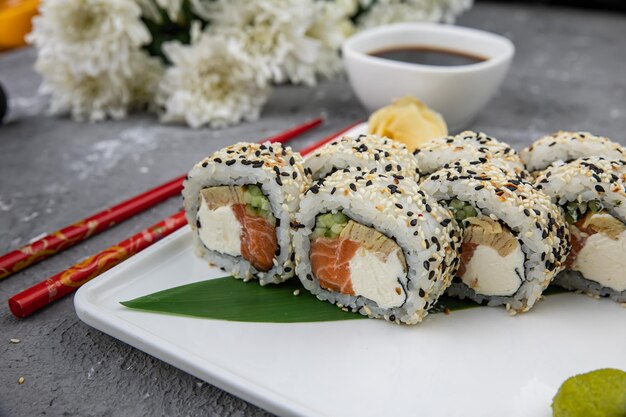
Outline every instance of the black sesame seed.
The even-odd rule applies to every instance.
[[[356,192],[357,190],[356,185],[354,183],[350,183],[350,185],[349,186],[352,191]]]
[[[595,188],[596,191],[601,192],[605,192],[605,189],[600,185],[596,185]]]
[[[336,187],[333,187],[330,193],[332,196],[336,191]]]
[[[390,317],[389,315],[389,320],[393,322],[397,319],[396,318],[395,315],[391,315]]]
[[[315,185],[311,186],[309,190],[314,194],[317,194],[319,191],[319,187],[318,185]]]
[[[277,184],[280,186],[284,185],[283,184],[282,181],[280,177],[276,177],[276,179],[275,179]]]
[[[395,206],[400,209],[403,209],[403,206],[399,203],[395,203]]]
[[[199,219],[196,219],[196,224],[197,228],[201,228],[201,223]]]
[[[424,269],[429,270],[430,268],[430,262],[428,261],[424,261],[423,263]]]
[[[419,291],[419,296],[422,298],[426,296],[424,295],[426,295],[424,290],[420,288]]]
[[[417,225],[417,219],[413,219],[410,221],[410,225],[414,227],[415,226]]]
[[[307,274],[306,277],[308,280],[313,281],[313,278],[311,274]]]
[[[392,168],[392,164],[389,164],[385,166],[385,171],[387,172],[391,171],[393,167]]]
[[[218,157],[216,158],[214,158],[214,162],[218,163],[222,163],[222,159]]]
[[[226,162],[225,164],[228,166],[232,166],[231,165],[235,164],[236,160],[235,159],[232,159],[227,161]]]
[[[476,186],[474,189],[477,191],[478,191],[484,188],[484,186],[482,185],[478,185],[480,186]]]

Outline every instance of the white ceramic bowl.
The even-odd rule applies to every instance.
[[[390,104],[393,99],[408,95],[415,96],[443,115],[452,133],[467,126],[497,91],[507,72],[514,54],[514,47],[511,41],[501,36],[483,31],[450,25],[423,23],[402,23],[382,26],[356,34],[345,41],[342,47],[343,57],[351,85],[361,102],[371,111]],[[440,66],[413,64],[375,57],[367,54],[385,49],[415,46],[425,46],[465,52],[488,58],[484,61],[467,65],[451,66]]]

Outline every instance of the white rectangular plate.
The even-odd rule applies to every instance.
[[[626,369],[626,310],[610,300],[596,300],[582,295],[568,294],[549,296],[528,313],[511,318],[502,308],[484,307],[430,316],[418,326],[399,326],[376,320],[284,324],[231,322],[135,311],[121,306],[120,302],[172,287],[223,276],[218,268],[210,268],[193,254],[190,229],[185,227],[80,288],[75,297],[76,313],[84,322],[147,353],[276,414],[287,416],[390,416],[502,417],[551,416],[550,403],[560,384],[574,374],[607,367]]]

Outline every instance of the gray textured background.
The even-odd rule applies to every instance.
[[[186,171],[198,159],[218,148],[241,139],[258,140],[326,111],[329,117],[326,125],[292,143],[297,149],[366,116],[344,79],[325,83],[314,89],[293,86],[277,88],[259,121],[222,130],[192,130],[182,127],[158,125],[153,116],[135,116],[123,121],[90,124],[76,123],[64,118],[49,118],[44,115],[45,102],[35,95],[40,78],[31,70],[36,51],[28,49],[0,55],[0,80],[9,92],[14,110],[9,124],[0,129],[0,253],[136,194]],[[75,315],[71,295],[28,319],[15,320],[4,303],[0,306],[0,415],[97,416],[172,416],[266,416],[264,411],[82,324]],[[500,33],[513,40],[517,48],[516,58],[502,89],[472,126],[520,147],[542,134],[559,129],[582,129],[605,135],[626,145],[626,15],[515,5],[479,4],[460,20],[460,24]],[[173,199],[78,246],[0,283],[0,299],[5,302],[11,295],[144,228],[180,208],[180,200]],[[19,344],[10,344],[11,337],[21,339]],[[23,385],[16,383],[21,375],[26,379]]]

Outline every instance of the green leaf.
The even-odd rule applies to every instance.
[[[346,312],[329,303],[321,301],[304,289],[296,278],[280,285],[270,285],[262,287],[255,282],[247,282],[229,277],[223,277],[176,287],[120,303],[127,307],[147,311],[176,314],[187,316],[243,322],[295,323],[302,322],[317,322],[362,319],[366,317],[358,313]],[[460,310],[480,306],[470,301],[464,301],[442,296],[436,306],[432,309],[431,313]],[[299,291],[299,295],[294,295],[294,291]]]
[[[270,285],[262,287],[253,281],[247,283],[232,277],[222,277],[172,288],[120,303],[124,306],[139,310],[229,321],[252,322],[288,323],[333,321],[362,319],[367,317],[357,313],[346,312],[329,303],[321,301],[304,289],[296,278],[280,285]],[[462,310],[481,306],[471,301],[452,298],[444,295],[440,297],[436,305],[430,310],[430,314]],[[568,292],[563,289],[551,286],[542,294],[547,295]],[[294,291],[299,291],[299,295],[294,295]]]
[[[357,313],[345,312],[333,305],[319,300],[303,288],[297,278],[280,285],[270,285],[262,287],[256,282],[247,282],[229,277],[225,277],[185,285],[158,292],[120,303],[127,307],[149,311],[178,314],[189,316],[233,321],[282,323],[315,322],[361,319],[366,317]],[[299,290],[299,295],[294,295],[295,290]]]

